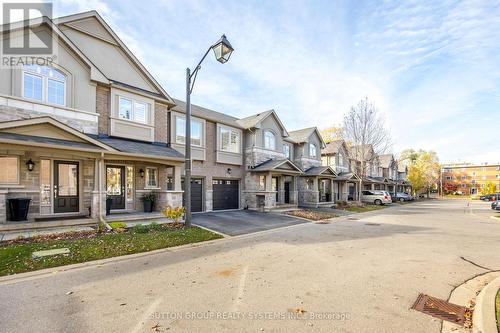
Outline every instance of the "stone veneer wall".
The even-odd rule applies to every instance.
[[[72,118],[71,115],[72,111],[68,111],[68,116],[64,116],[64,110],[56,115],[49,113],[40,112],[13,107],[4,105],[0,105],[0,122],[27,119],[46,116],[50,116],[71,127],[75,129],[85,133],[96,134],[98,130],[96,121],[90,121]]]

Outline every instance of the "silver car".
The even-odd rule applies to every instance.
[[[397,193],[396,194],[396,200],[403,202],[406,201],[412,201],[414,198],[409,194],[405,192],[399,192]]]
[[[364,190],[363,192],[362,190],[361,201],[363,202],[378,205],[389,204],[393,202],[389,193],[385,191],[375,190]]]

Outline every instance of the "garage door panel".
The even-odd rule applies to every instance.
[[[213,182],[213,210],[238,209],[239,207],[239,182],[236,180],[219,180],[215,179]]]

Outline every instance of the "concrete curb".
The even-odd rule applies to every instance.
[[[478,295],[476,299],[476,304],[475,309],[473,315],[473,333],[498,333],[497,328],[496,319],[495,304],[496,296],[500,288],[500,277],[497,278],[484,287]]]

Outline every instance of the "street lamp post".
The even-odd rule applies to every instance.
[[[191,103],[190,99],[199,69],[201,68],[201,64],[212,49],[216,60],[223,64],[228,61],[231,55],[234,50],[224,34],[222,37],[214,44],[210,46],[193,71],[192,73],[189,67],[186,70],[186,115],[185,126],[186,124],[185,133],[185,182],[184,180],[185,188],[185,226],[191,226],[191,172],[192,168],[191,153]]]

